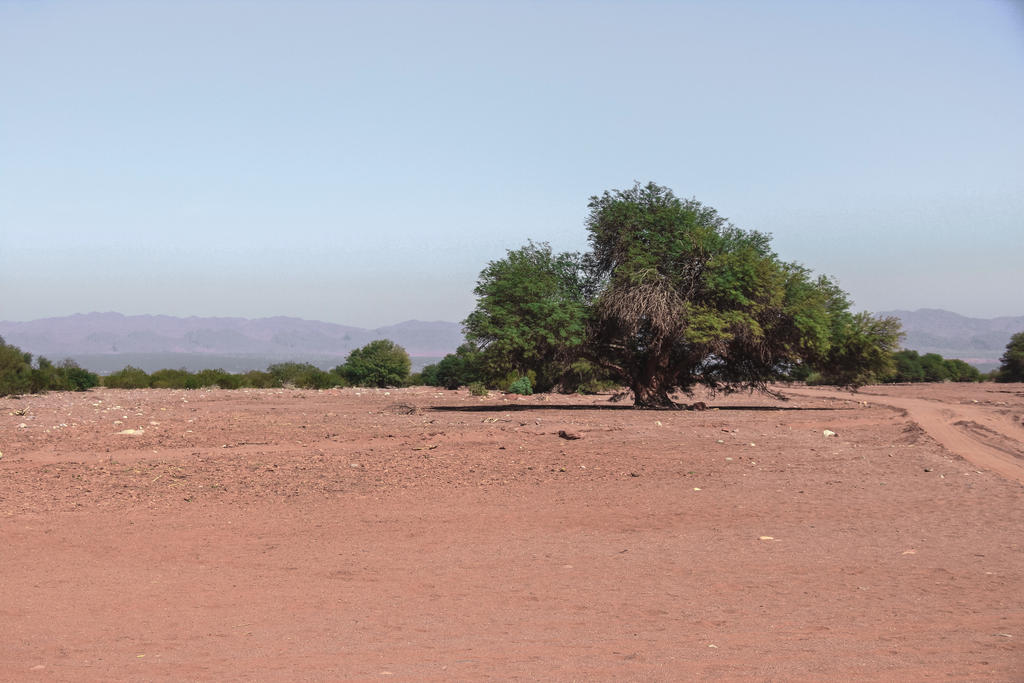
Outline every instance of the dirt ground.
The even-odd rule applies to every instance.
[[[431,390],[107,390],[0,399],[0,680],[140,680],[294,681],[367,680],[1024,680],[1024,385],[947,385],[868,388],[855,395],[814,388],[784,389],[788,402],[755,395],[704,397],[708,411],[647,412],[596,396],[471,397],[468,393]]]

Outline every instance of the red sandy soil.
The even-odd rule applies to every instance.
[[[602,396],[471,397],[468,393],[431,390],[236,391],[108,390],[0,399],[0,680],[205,680],[227,681],[418,680],[1024,680],[1024,488],[1018,475],[1024,459],[1024,384],[873,387],[854,394],[802,387],[784,390],[789,402],[756,395],[704,397],[710,411],[640,412]]]

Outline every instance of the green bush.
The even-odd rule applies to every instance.
[[[269,372],[253,370],[238,376],[240,380],[240,386],[251,388],[279,388],[283,385],[279,379]]]
[[[341,379],[336,373],[324,371],[317,368],[314,368],[301,374],[294,379],[294,385],[299,388],[310,389],[327,389],[341,384]]]
[[[229,373],[222,369],[205,369],[200,371],[194,375],[196,384],[198,388],[218,387],[222,389],[236,389],[241,387],[242,381],[240,375]]]
[[[61,390],[65,388],[63,377],[59,374],[58,370],[53,363],[44,357],[40,356],[37,360],[36,367],[33,368],[30,377],[29,393],[38,393],[50,390]]]
[[[522,376],[514,381],[509,385],[507,390],[509,393],[523,395],[533,395],[533,386],[529,376]]]
[[[84,369],[79,366],[72,359],[66,359],[57,370],[60,375],[64,386],[67,390],[76,391],[84,391],[100,385],[100,377],[95,373]]]
[[[410,359],[405,349],[389,340],[376,340],[363,347],[353,350],[343,364],[335,368],[334,372],[357,386],[370,386],[374,387],[401,386],[405,384],[409,376],[411,365]]]
[[[144,371],[138,368],[132,366],[128,366],[107,376],[102,379],[103,386],[110,388],[129,389],[150,388],[150,376]]]
[[[59,367],[44,357],[39,357],[33,367],[32,354],[23,352],[16,347],[6,344],[0,337],[0,396],[13,394],[34,393],[53,390],[64,390],[83,391],[99,385],[100,379],[98,375],[83,369],[70,359],[63,361]]]
[[[0,396],[26,393],[30,390],[32,370],[31,362],[33,358],[31,354],[23,352],[17,347],[6,344],[0,337]]]
[[[479,382],[471,382],[467,387],[472,396],[487,396],[489,392],[487,388],[483,383]]]
[[[287,385],[298,386],[314,373],[322,371],[314,365],[307,363],[285,362],[272,365],[268,367],[267,372],[281,385]]]
[[[924,381],[931,382],[941,382],[949,379],[949,373],[945,363],[945,359],[940,355],[936,353],[928,353],[921,356],[921,366],[924,373]]]
[[[200,384],[197,380],[196,376],[184,369],[161,369],[151,373],[149,386],[152,388],[167,389],[194,389],[199,388]]]
[[[580,359],[571,364],[568,370],[562,377],[558,386],[559,391],[566,393],[594,394],[616,388],[619,384],[611,377],[609,373],[590,361]]]
[[[438,375],[439,364],[429,364],[423,368],[420,373],[416,373],[410,377],[409,383],[412,385],[435,386],[439,386]]]
[[[481,369],[482,362],[480,354],[473,345],[467,343],[460,346],[454,354],[448,354],[439,363],[425,367],[423,373],[425,383],[431,386],[439,386],[451,390],[483,380]]]
[[[955,382],[981,382],[981,374],[978,369],[962,360],[958,359],[946,359],[944,362],[949,379]]]
[[[879,380],[887,383],[902,383],[947,381],[966,382],[975,382],[984,380],[982,374],[973,366],[959,359],[944,359],[941,355],[933,353],[922,355],[913,350],[902,350],[892,354],[893,369]]]

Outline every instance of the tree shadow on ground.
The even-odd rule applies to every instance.
[[[520,412],[537,410],[598,411],[634,411],[647,410],[651,412],[706,412],[715,410],[724,411],[756,411],[763,412],[786,411],[830,411],[855,410],[851,407],[808,407],[786,406],[730,405],[710,406],[705,410],[690,410],[681,405],[679,409],[646,409],[638,408],[632,405],[591,405],[569,404],[544,404],[526,405],[516,404],[510,405],[448,406],[431,406],[426,410],[436,412]]]

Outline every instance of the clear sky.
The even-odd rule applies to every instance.
[[[258,317],[286,315],[371,327],[412,319],[460,321],[473,307],[472,287],[483,265],[532,238],[566,251],[586,249],[585,215],[588,196],[649,179],[713,206],[739,227],[772,233],[779,255],[836,277],[860,310],[938,307],[977,317],[1024,315],[1024,6],[1009,0],[662,2],[362,2],[156,1],[136,2],[4,0],[0,2],[0,320],[23,320],[93,311]]]

